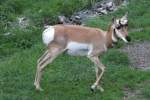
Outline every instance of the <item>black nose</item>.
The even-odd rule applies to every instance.
[[[131,40],[132,39],[128,36],[127,35],[126,39],[129,43]]]

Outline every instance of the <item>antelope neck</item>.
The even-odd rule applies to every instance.
[[[106,44],[108,48],[111,48],[113,43],[112,36],[114,31],[115,31],[112,27],[112,25],[109,25],[108,30],[106,36]]]

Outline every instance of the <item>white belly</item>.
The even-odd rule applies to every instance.
[[[81,56],[85,56],[90,54],[92,50],[92,45],[90,44],[83,43],[73,42],[69,42],[67,46],[67,51],[68,49],[67,53],[70,55],[74,55],[75,56],[80,55]]]

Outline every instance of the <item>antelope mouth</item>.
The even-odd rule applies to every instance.
[[[128,36],[124,37],[121,37],[122,40],[126,43],[127,43],[131,41],[131,38]]]
[[[127,36],[126,38],[127,42],[130,42],[131,41],[131,37]]]

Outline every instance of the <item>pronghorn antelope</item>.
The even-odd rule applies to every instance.
[[[37,63],[37,69],[36,73],[35,80],[34,84],[37,90],[42,90],[40,86],[40,82],[42,74],[43,71],[46,66],[50,63],[60,54],[66,51],[70,55],[85,56],[91,60],[96,66],[96,80],[92,86],[91,87],[92,90],[99,89],[103,92],[103,88],[99,85],[99,82],[105,70],[105,66],[101,63],[98,57],[99,56],[103,53],[107,51],[107,49],[113,46],[113,43],[117,42],[119,38],[123,40],[123,41],[127,43],[129,39],[128,38],[127,26],[128,24],[127,14],[124,15],[124,16],[118,19],[113,18],[113,19],[110,25],[109,26],[108,31],[104,31],[100,29],[74,25],[56,25],[47,27],[44,31],[42,35],[43,40],[44,44],[46,44],[48,48],[45,52],[39,59]]]

